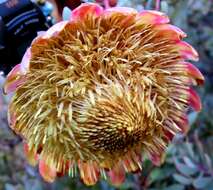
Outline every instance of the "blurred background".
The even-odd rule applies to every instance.
[[[10,97],[4,96],[0,88],[0,190],[93,190],[142,190],[146,189],[151,190],[213,190],[213,107],[213,10],[213,0],[160,0],[160,10],[168,14],[171,19],[173,24],[179,27],[189,35],[185,40],[192,44],[199,53],[200,57],[199,62],[194,63],[205,76],[205,86],[197,88],[202,100],[203,106],[202,112],[198,114],[194,112],[189,113],[190,130],[187,136],[178,135],[174,138],[172,143],[168,148],[164,164],[159,167],[155,167],[148,161],[143,162],[143,172],[134,174],[128,174],[127,178],[124,184],[118,188],[111,185],[106,181],[100,181],[95,186],[89,187],[85,186],[81,181],[79,177],[75,178],[67,177],[59,178],[52,184],[45,183],[39,175],[37,168],[30,167],[27,162],[23,154],[21,139],[18,137],[9,129],[7,121],[7,107]],[[27,36],[26,31],[15,37],[20,40],[12,45],[19,44],[14,51],[8,44],[3,25],[10,23],[6,10],[1,4],[5,3],[5,0],[0,0],[0,87],[4,83],[4,71],[5,75],[11,68],[11,67],[19,62],[23,53],[38,30],[44,30],[61,19],[63,5],[54,1],[34,1],[39,7],[38,15],[42,12],[42,16],[38,16],[41,24],[35,25],[37,28],[30,27],[26,30],[30,30],[32,35],[27,37],[24,42],[22,37]],[[139,11],[145,9],[155,9],[156,5],[155,0],[118,0],[116,5],[134,7]],[[12,61],[7,57],[8,51],[16,52],[12,55],[18,54]],[[70,10],[66,9],[63,13],[64,20],[69,17]],[[77,2],[73,0],[65,6],[75,7]],[[111,6],[116,4],[116,0],[113,0]],[[11,26],[11,33],[15,31]],[[91,0],[85,2],[95,2]]]

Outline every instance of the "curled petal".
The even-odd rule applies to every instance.
[[[200,98],[196,92],[191,88],[189,90],[189,103],[192,107],[193,109],[194,107],[195,111],[200,111],[202,108],[202,106]]]
[[[62,21],[60,22],[59,22],[54,25],[50,28],[44,33],[42,33],[42,34],[37,37],[39,38],[48,39],[52,37],[52,36],[56,36],[59,32],[61,32],[68,23],[68,21]]]
[[[49,182],[53,182],[55,180],[56,176],[56,169],[52,168],[42,159],[39,161],[39,171],[42,177],[43,177],[45,181]]]
[[[175,26],[168,24],[160,24],[162,25],[157,25],[156,24],[155,29],[159,31],[159,35],[165,37],[169,39],[175,40],[176,41],[181,39],[187,36],[186,33],[185,34],[182,30]]]
[[[200,71],[192,64],[188,62],[184,62],[183,64],[185,64],[187,68],[187,73],[197,81],[195,82],[199,85],[202,85],[203,84],[205,79],[204,78],[204,77]]]
[[[20,70],[21,68],[21,73],[23,74],[27,74],[25,73],[28,71],[31,57],[31,48],[28,48],[25,53],[22,59],[21,63],[21,67]]]
[[[25,143],[23,145],[24,152],[29,163],[33,166],[37,165],[38,161],[38,155],[37,155],[35,150],[33,149],[30,150],[28,145],[29,144]]]
[[[186,42],[182,41],[178,41],[176,44],[177,48],[178,46],[178,51],[179,51],[181,56],[185,59],[193,60],[194,61],[198,61],[199,59],[198,53],[197,52],[191,45]]]
[[[99,172],[98,168],[96,164],[91,162],[92,163],[85,163],[81,161],[79,161],[78,165],[80,172],[81,178],[86,185],[92,185],[96,184],[97,180],[98,182],[99,176]]]
[[[60,161],[64,164],[60,164],[63,166],[59,169],[57,169],[57,176],[60,177],[64,176],[69,170],[72,166],[73,168],[73,162],[69,161],[63,162],[65,161]]]
[[[111,13],[115,13],[130,14],[137,14],[137,10],[133,9],[134,8],[124,7],[115,7],[107,9],[105,11],[106,14]]]
[[[14,126],[16,125],[16,118],[17,118],[13,108],[12,105],[12,103],[10,103],[8,107],[8,112],[7,113],[8,119],[8,123],[11,129],[15,130]]]
[[[117,186],[121,184],[125,181],[125,171],[120,161],[119,163],[115,165],[113,169],[112,169],[108,172],[107,172],[109,177],[112,184]]]
[[[129,172],[137,172],[141,170],[142,170],[141,163],[141,156],[134,154],[136,153],[130,153],[132,154],[128,154],[126,159],[123,160],[123,165],[126,171]]]
[[[163,161],[161,160],[163,160],[161,155],[155,153],[151,153],[150,155],[150,159],[154,165],[159,166],[161,165]]]
[[[79,19],[83,19],[87,16],[89,15],[87,14],[92,14],[94,16],[98,16],[102,14],[103,10],[103,8],[97,4],[93,3],[84,3],[82,4],[78,7],[72,11],[71,20]]]
[[[150,10],[146,10],[142,11],[139,15],[139,22],[142,24],[164,24],[169,22],[169,20],[168,16],[161,12]]]
[[[3,87],[4,93],[8,94],[6,93],[9,93],[14,92],[20,85],[24,83],[26,79],[25,78],[23,75],[23,71],[21,65],[22,64],[19,64],[15,66],[10,72],[7,76],[6,81],[4,85],[4,89]]]
[[[163,130],[166,140],[169,142],[169,141],[173,141],[172,140],[174,136],[175,135],[168,130],[164,129]]]
[[[184,134],[188,134],[187,133],[189,129],[189,123],[188,119],[186,115],[183,115],[178,123],[182,133]]]

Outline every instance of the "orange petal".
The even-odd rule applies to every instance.
[[[168,39],[171,39],[177,41],[187,36],[186,33],[185,34],[182,30],[175,26],[168,24],[159,24],[161,25],[156,25],[155,27],[155,31],[156,29],[159,33],[159,35],[164,37]]]
[[[202,106],[200,98],[196,92],[191,88],[189,90],[189,103],[192,107],[193,109],[194,107],[195,111],[200,111],[202,108]]]
[[[125,171],[120,161],[119,163],[114,166],[114,168],[107,172],[108,175],[112,184],[118,186],[122,184],[125,180]]]
[[[94,16],[98,16],[102,14],[103,10],[103,8],[97,4],[93,3],[82,3],[81,5],[72,11],[71,20],[79,19],[83,19],[87,16],[89,15],[87,14],[92,14]]]
[[[175,135],[168,130],[164,129],[163,130],[165,137],[168,141],[172,141],[172,140],[174,136]]]
[[[204,80],[205,80],[203,75],[202,74],[199,70],[200,69],[198,69],[192,64],[188,62],[183,62],[183,64],[185,64],[187,68],[187,73],[192,77],[195,79],[197,84],[200,85],[204,84]]]
[[[35,166],[38,162],[38,155],[37,155],[35,150],[33,149],[30,150],[28,145],[29,144],[25,143],[23,145],[24,152],[29,163],[30,164],[33,166]]]
[[[25,77],[23,76],[23,72],[21,66],[21,64],[19,64],[15,66],[10,72],[7,76],[6,81],[4,85],[4,89],[3,87],[4,93],[8,94],[6,93],[9,93],[14,92],[19,86],[25,82]]]
[[[140,13],[139,14],[139,22],[143,24],[164,24],[169,22],[169,20],[168,16],[161,12],[152,10],[145,10]]]
[[[39,162],[39,171],[44,180],[48,182],[52,182],[54,181],[56,177],[56,173],[57,173],[55,168],[51,168],[42,158]]]
[[[197,52],[191,45],[186,42],[182,41],[178,41],[176,44],[176,48],[177,47],[179,52],[184,59],[190,59],[188,60],[198,61],[199,59],[198,53]]]
[[[142,169],[141,164],[141,156],[137,155],[135,154],[137,153],[132,153],[128,154],[126,159],[123,160],[123,164],[126,171],[127,170],[129,172],[137,172],[141,170]]]
[[[189,122],[187,117],[185,113],[181,118],[179,122],[178,123],[178,124],[180,128],[182,133],[186,134],[188,132],[189,128]]]
[[[161,155],[155,153],[151,153],[150,155],[150,159],[154,165],[159,166],[163,163],[162,162]]]
[[[28,48],[25,53],[22,59],[21,64],[21,68],[22,74],[26,74],[26,73],[29,68],[30,61],[31,57],[31,48]]]
[[[8,118],[7,116],[8,120],[8,123],[11,129],[15,130],[15,128],[14,128],[16,124],[16,115],[12,106],[12,104],[11,102],[8,106],[8,110],[7,114]]]
[[[65,175],[67,172],[68,174],[68,172],[70,168],[71,166],[72,168],[73,163],[70,161],[65,161],[67,162],[62,161],[64,164],[60,170],[61,171],[57,171],[57,177],[61,177]]]
[[[99,178],[99,173],[100,175],[99,170],[97,164],[90,162],[92,163],[85,163],[81,161],[80,162],[79,160],[78,165],[80,172],[81,178],[86,185],[92,185],[96,184]]]
[[[56,35],[64,29],[64,28],[68,23],[68,21],[62,21],[60,22],[59,22],[55,24],[51,27],[45,32],[39,35],[38,38],[47,39],[51,38],[51,37]]]

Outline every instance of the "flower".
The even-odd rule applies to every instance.
[[[188,131],[187,111],[190,106],[199,112],[201,108],[201,103],[198,96],[191,86],[203,84],[204,78],[198,69],[186,60],[198,61],[198,55],[191,45],[181,40],[187,35],[181,30],[170,24],[167,16],[160,12],[145,10],[139,13],[135,9],[120,7],[103,10],[103,8],[95,4],[85,3],[73,11],[69,21],[63,21],[58,23],[45,32],[40,33],[25,53],[21,63],[15,66],[12,71],[8,74],[4,89],[6,93],[15,92],[9,107],[9,119],[10,127],[19,135],[23,137],[25,154],[32,165],[39,163],[39,170],[45,180],[51,182],[58,176],[64,175],[68,172],[72,176],[76,175],[77,167],[84,183],[88,185],[95,184],[100,177],[109,178],[112,183],[117,185],[123,182],[125,178],[125,172],[135,172],[142,169],[141,162],[144,155],[157,165],[161,163],[164,151],[170,141],[176,133],[184,133]]]

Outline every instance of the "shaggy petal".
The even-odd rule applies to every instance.
[[[6,81],[4,85],[4,90],[3,88],[5,94],[9,93],[14,92],[19,86],[25,82],[25,77],[23,76],[23,72],[21,64],[19,64],[15,66],[10,72],[7,76]]]
[[[108,173],[108,175],[112,184],[117,186],[121,184],[125,181],[125,171],[120,161],[119,163],[115,165],[113,169],[111,169]]]
[[[39,171],[42,177],[43,177],[45,181],[49,182],[53,182],[55,180],[57,172],[56,173],[56,169],[52,168],[42,159],[39,161]]]
[[[159,25],[156,25],[155,28],[158,32],[159,30],[159,35],[164,37],[165,38],[177,41],[177,40],[181,40],[183,38],[187,36],[186,33],[185,33],[180,29],[178,27],[168,24],[163,24]]]
[[[189,90],[189,103],[192,107],[193,109],[194,107],[195,111],[200,111],[202,108],[202,106],[200,98],[196,92],[191,88]]]
[[[103,8],[97,4],[91,3],[84,3],[82,4],[78,7],[72,11],[72,14],[70,19],[73,20],[78,19],[76,20],[80,19],[83,19],[90,14],[92,14],[94,16],[98,16],[102,14],[103,12]]]
[[[37,165],[38,161],[38,156],[35,151],[36,150],[32,149],[30,150],[28,145],[29,144],[25,143],[23,145],[24,152],[29,163],[33,166]]]
[[[31,57],[31,48],[28,48],[25,53],[22,59],[21,64],[21,70],[22,74],[26,74],[27,70],[28,72]]]
[[[194,61],[198,61],[199,57],[197,52],[191,45],[186,42],[182,41],[178,41],[176,44],[176,46],[181,56],[185,59],[193,60]]]
[[[181,132],[185,134],[188,132],[189,128],[189,122],[187,117],[185,113],[181,118],[182,119],[178,122],[180,129],[181,127]]]
[[[14,130],[15,130],[14,126],[16,125],[16,118],[17,118],[14,110],[12,106],[12,104],[11,102],[8,106],[8,110],[7,114],[8,118],[8,123],[11,129],[12,128]]]
[[[155,153],[151,153],[150,155],[150,159],[154,165],[159,166],[163,163],[162,162],[161,156]]]
[[[137,172],[141,170],[142,169],[141,166],[141,156],[134,154],[136,153],[132,153],[130,154],[129,154],[126,156],[127,158],[123,160],[123,164],[126,171],[131,172]]]
[[[68,21],[63,21],[59,22],[54,25],[50,28],[44,33],[41,34],[38,38],[48,39],[54,36],[55,36],[64,29],[64,28],[68,23]]]
[[[97,180],[98,182],[99,176],[99,171],[97,165],[94,163],[85,163],[81,161],[79,161],[78,165],[80,172],[81,178],[86,185],[92,185],[96,184]]]
[[[204,79],[205,81],[204,77],[200,71],[192,64],[188,62],[184,62],[183,64],[185,64],[187,68],[187,73],[192,77],[195,79],[197,84],[200,85],[204,84]]]
[[[169,23],[169,19],[168,16],[161,12],[150,10],[145,10],[139,13],[139,22],[142,24],[162,24]]]

